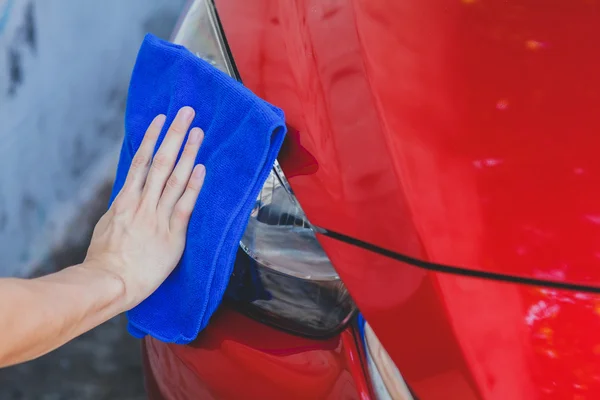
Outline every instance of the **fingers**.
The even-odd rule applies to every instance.
[[[130,193],[141,193],[149,170],[155,146],[166,119],[165,115],[160,114],[152,121],[146,132],[138,150],[132,160],[122,192],[125,194]]]
[[[170,226],[173,231],[184,232],[186,231],[192,213],[203,184],[206,173],[204,165],[197,165],[194,169],[183,194],[180,199],[176,203],[171,218]]]
[[[181,197],[184,192],[189,181],[194,167],[196,157],[203,139],[203,131],[199,128],[193,128],[190,132],[188,139],[182,154],[173,172],[167,181],[158,205],[159,212],[163,213],[170,217],[177,202]]]
[[[194,110],[190,107],[183,107],[179,111],[168,131],[163,142],[154,157],[152,161],[142,196],[142,203],[151,208],[156,208],[157,204],[165,186],[167,180],[173,170],[175,162],[183,141],[195,114]]]

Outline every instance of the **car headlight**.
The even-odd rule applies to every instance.
[[[355,311],[355,305],[316,238],[314,230],[297,201],[277,161],[257,200],[241,242],[235,267],[226,296],[239,308],[253,317],[286,330],[308,336],[319,337],[332,335],[342,329]],[[192,52],[236,79],[240,79],[225,40],[214,4],[209,0],[194,0],[189,3],[187,10],[175,31],[173,41],[186,47]]]

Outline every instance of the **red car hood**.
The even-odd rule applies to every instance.
[[[577,395],[600,397],[600,341],[585,332],[596,331],[600,298],[583,292],[600,288],[600,90],[600,3],[592,1],[461,1],[331,0],[325,1],[215,0],[237,66],[246,87],[285,110],[291,133],[279,160],[310,221],[327,232],[319,238],[358,305],[411,385],[425,398],[562,398]],[[431,272],[448,268],[452,272],[531,283],[558,282],[553,290]]]

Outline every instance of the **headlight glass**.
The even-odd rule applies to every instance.
[[[282,171],[276,163],[257,199],[246,230],[241,242],[241,246],[248,255],[268,268],[302,279],[311,280],[332,281],[337,280],[338,276],[322,248],[316,239],[314,232],[304,213],[289,189]]]
[[[188,2],[187,11],[182,14],[183,18],[179,21],[172,37],[172,42],[183,45],[196,55],[229,75],[237,78],[235,70],[228,54],[227,48],[219,26],[218,17],[214,8],[214,4],[209,0],[196,0]]]
[[[279,165],[276,163],[257,199],[242,240],[226,297],[240,309],[253,317],[286,330],[307,336],[320,337],[332,335],[342,329],[355,311],[354,303],[316,238],[314,230],[297,201]],[[177,27],[173,38],[174,42],[185,46],[191,51],[234,78],[239,79],[235,65],[229,53],[214,5],[211,0],[194,0],[189,3],[187,11]]]

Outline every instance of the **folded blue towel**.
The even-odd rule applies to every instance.
[[[163,41],[147,34],[140,49],[130,82],[125,121],[126,130],[111,200],[117,195],[124,182],[134,155],[150,122],[158,114],[166,114],[167,120],[159,139],[160,143],[179,109],[184,106],[191,106],[197,111],[192,126],[204,129],[205,137],[196,161],[205,165],[207,170],[205,182],[190,221],[184,254],[178,266],[162,285],[147,299],[127,313],[130,333],[139,338],[148,334],[162,341],[183,344],[192,341],[205,326],[221,301],[231,274],[240,240],[256,198],[274,163],[286,131],[283,112],[259,98],[241,84],[197,57],[183,47]]]

